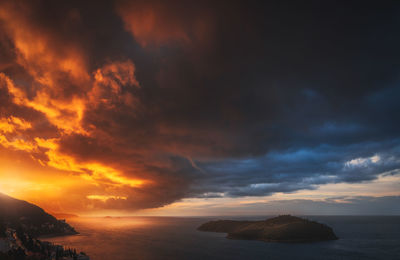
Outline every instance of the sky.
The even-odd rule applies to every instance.
[[[348,214],[389,215],[399,214],[400,190],[400,62],[400,4],[396,1],[231,1],[20,1],[2,0],[0,4],[0,192],[35,203],[48,211],[89,215],[257,215],[289,213],[293,214],[338,215]]]

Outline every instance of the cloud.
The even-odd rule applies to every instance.
[[[396,33],[399,22],[382,19],[396,11],[367,5],[337,18],[342,9],[340,4],[328,3],[320,8],[318,14],[310,11],[312,6],[300,4],[293,10],[287,6],[267,2],[256,7],[241,1],[229,3],[200,3],[151,1],[57,4],[46,1],[3,1],[0,5],[0,84],[0,142],[3,155],[21,156],[26,165],[24,177],[43,177],[37,167],[46,172],[55,172],[61,180],[69,179],[70,183],[60,184],[60,191],[49,207],[75,211],[110,209],[138,209],[160,207],[185,198],[261,196],[307,189],[313,190],[326,183],[353,183],[371,181],[383,174],[398,174],[400,167],[399,123],[395,119],[399,106],[398,72],[392,69],[400,57],[398,47],[400,40]],[[42,187],[42,204],[55,188],[44,178],[38,178],[36,185]],[[9,187],[25,196],[23,189]],[[0,177],[9,179],[5,169]]]
[[[212,8],[207,8],[203,5],[196,4],[179,1],[172,1],[167,3],[162,1],[118,1],[116,7],[118,14],[120,14],[124,22],[126,29],[131,32],[137,42],[144,47],[161,47],[169,44],[190,45],[206,41],[210,35],[212,15],[213,11]]]
[[[351,183],[375,180],[380,174],[398,174],[400,166],[399,142],[387,143],[389,144],[379,143],[339,147],[324,145],[313,148],[290,149],[285,151],[267,153],[263,156],[244,159],[232,159],[214,162],[197,163],[209,175],[200,183],[198,192],[223,192],[225,196],[263,196],[272,194],[276,192],[292,192],[307,189],[317,189],[321,184],[347,182]],[[353,159],[345,159],[358,155],[360,148],[370,146],[371,152],[364,151],[365,155],[374,154],[367,157],[357,157]],[[378,152],[375,155],[372,151]]]

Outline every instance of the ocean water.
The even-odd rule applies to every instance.
[[[200,232],[196,230],[199,225],[209,220],[224,219],[234,219],[230,217],[192,217],[188,218],[158,217],[100,218],[82,218],[72,219],[67,221],[79,231],[80,235],[49,238],[45,240],[86,252],[94,260],[166,259],[308,259],[364,259],[400,259],[400,216],[307,216],[306,218],[327,224],[333,228],[340,240],[302,244],[267,243],[259,241],[247,241],[226,239],[223,233]],[[255,220],[264,219],[261,217],[247,217],[235,219],[250,219]]]

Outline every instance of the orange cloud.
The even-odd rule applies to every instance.
[[[128,197],[121,196],[105,195],[88,195],[87,198],[91,200],[99,200],[105,202],[109,200],[110,199],[114,199],[121,200],[119,199],[126,200],[127,198]]]
[[[31,128],[32,126],[30,123],[21,118],[11,116],[7,118],[0,118],[0,132],[7,133],[11,133],[17,130],[25,130]]]
[[[80,120],[82,119],[84,106],[79,92],[70,95],[68,94],[70,86],[77,86],[81,87],[89,84],[90,80],[90,76],[87,70],[86,60],[80,47],[72,42],[61,41],[57,35],[42,27],[39,27],[29,19],[35,14],[28,2],[23,2],[19,4],[14,2],[4,1],[0,6],[0,20],[2,20],[7,33],[14,44],[14,48],[16,55],[16,63],[24,68],[27,73],[34,79],[29,88],[29,93],[19,86],[16,86],[13,81],[8,78],[4,75],[0,75],[6,81],[9,92],[14,96],[14,102],[19,105],[28,106],[45,114],[50,122],[67,133],[76,132],[84,133],[84,131],[80,126]],[[30,97],[33,90],[34,96]]]
[[[131,32],[137,42],[143,47],[157,47],[171,43],[184,45],[197,44],[202,44],[207,41],[212,25],[211,10],[207,10],[197,11],[198,6],[192,6],[184,2],[180,3],[160,1],[120,1],[117,5],[117,11],[120,15],[125,23],[126,29]]]
[[[13,100],[15,104],[32,108],[46,115],[47,119],[54,125],[67,133],[77,132],[81,133],[85,133],[80,124],[83,116],[84,102],[82,98],[75,97],[68,101],[59,100],[51,98],[46,92],[46,88],[37,91],[36,95],[32,100],[28,98],[27,94],[22,89],[17,87],[9,77],[2,73],[0,73],[0,80],[4,80],[9,93],[13,96]]]
[[[107,63],[91,72],[88,67],[86,58],[81,47],[73,41],[64,41],[57,33],[37,24],[32,18],[34,14],[34,9],[28,1],[19,4],[9,1],[0,3],[0,19],[13,46],[16,54],[15,63],[22,68],[31,80],[17,84],[11,75],[0,72],[0,87],[8,92],[11,103],[20,109],[29,109],[43,115],[46,120],[58,130],[52,137],[44,137],[35,132],[44,122],[29,120],[13,115],[14,111],[7,111],[12,115],[8,116],[0,116],[0,146],[13,151],[22,151],[26,153],[43,167],[64,172],[73,180],[85,183],[87,191],[76,191],[84,197],[86,192],[92,192],[92,196],[106,196],[109,191],[116,193],[130,194],[132,189],[142,188],[149,184],[150,180],[124,175],[124,172],[99,160],[84,161],[63,153],[60,148],[60,143],[66,136],[73,135],[91,136],[94,125],[84,125],[85,110],[100,107],[108,109],[115,109],[120,103],[132,107],[138,102],[129,89],[139,88],[139,84],[135,76],[135,67],[132,61],[128,60]],[[19,179],[13,181],[8,177],[8,190],[18,190],[27,188],[20,183],[36,184]],[[41,188],[38,192],[42,193],[54,186],[38,181],[36,186]],[[0,177],[4,182],[6,176],[0,171]],[[115,195],[114,199],[127,197],[120,195]],[[63,189],[72,189],[68,186]]]
[[[131,87],[138,88],[139,84],[135,77],[135,65],[129,60],[125,61],[120,61],[109,63],[98,69],[94,73],[94,80],[93,87],[88,94],[88,101],[90,105],[97,106],[101,104],[109,107],[107,108],[112,108],[116,105],[116,101],[119,103],[123,103],[129,106],[134,106],[135,102],[135,97],[131,93],[124,90],[123,88],[127,88]]]
[[[34,10],[30,9],[28,2],[18,4],[14,2],[4,1],[1,6],[0,13],[0,19],[5,21],[5,27],[9,35],[13,40],[17,56],[17,62],[25,68],[35,79],[39,83],[49,88],[56,88],[59,79],[60,73],[65,73],[72,81],[81,83],[90,78],[86,69],[86,62],[79,47],[67,42],[61,42],[44,28],[35,26],[29,18],[33,15]]]
[[[132,3],[119,6],[118,10],[125,22],[126,27],[134,36],[137,41],[144,47],[151,45],[161,45],[172,41],[186,43],[190,42],[190,37],[179,20],[170,16],[168,11],[162,3],[150,4],[143,3],[139,5]]]
[[[188,179],[181,174],[191,173],[194,163],[189,159],[177,158],[205,145],[189,144],[185,140],[190,131],[168,126],[165,132],[155,113],[159,109],[156,103],[146,108],[143,102],[144,93],[152,89],[143,87],[136,77],[136,65],[128,58],[112,59],[108,57],[97,60],[90,55],[89,44],[81,37],[71,37],[77,28],[68,26],[81,23],[79,11],[75,10],[72,15],[64,15],[72,12],[62,10],[57,14],[58,20],[51,24],[41,18],[40,2],[27,2],[1,1],[0,6],[0,25],[6,39],[0,38],[0,42],[5,40],[11,54],[12,66],[6,66],[0,73],[0,90],[8,104],[0,104],[0,159],[14,153],[20,156],[21,165],[17,169],[21,176],[15,176],[5,167],[0,167],[0,180],[7,184],[0,187],[7,192],[35,202],[57,212],[64,210],[85,211],[104,208],[135,209],[160,207],[182,198],[188,189]],[[193,21],[186,24],[182,18],[174,16],[164,4],[151,5],[142,4],[141,8],[129,8],[129,12],[137,10],[139,14],[124,13],[132,31],[143,46],[158,45],[177,42],[187,45],[201,39],[200,29],[205,20],[203,16],[195,15]],[[169,137],[183,138],[177,142],[169,142]],[[143,28],[137,27],[142,19],[146,22]],[[33,192],[28,186],[41,187]],[[203,140],[207,140],[209,136],[204,135]]]
[[[7,148],[11,148],[28,152],[39,152],[45,148],[46,161],[37,159],[40,164],[79,175],[82,179],[92,184],[107,187],[116,187],[127,186],[133,188],[142,186],[149,181],[124,177],[119,171],[96,162],[85,163],[76,161],[73,157],[62,154],[59,150],[59,142],[62,137],[46,139],[35,137],[28,141],[21,138],[14,138],[10,142],[5,135],[0,135],[0,144]],[[134,78],[133,69],[133,65],[131,62],[110,64],[103,69],[97,70],[93,88],[95,91],[89,93],[85,103],[80,103],[80,105],[91,104],[91,100],[98,100],[93,98],[93,93],[99,90],[100,86],[109,87],[114,94],[118,95],[121,91],[116,80],[125,84],[139,85]],[[44,110],[29,101],[24,92],[17,88],[9,78],[3,74],[0,75],[5,81],[9,92],[14,95],[13,99],[16,104],[30,107],[44,113],[51,122],[65,133],[75,132],[76,133],[82,133],[82,127],[80,123],[82,116],[76,115],[79,121],[67,121],[70,119],[64,115],[58,120],[54,120],[52,112],[57,113],[59,110]],[[32,127],[31,123],[17,117],[12,116],[8,118],[0,118],[0,132],[7,134],[16,134],[21,130],[25,130]],[[119,68],[129,76],[124,76],[118,73]],[[84,131],[85,135],[90,133]],[[123,66],[127,65],[128,69]],[[71,104],[74,105],[74,100]],[[62,125],[64,121],[66,124]]]

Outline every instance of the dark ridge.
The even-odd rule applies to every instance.
[[[25,201],[16,199],[0,193],[0,221],[1,225],[15,229],[20,228],[29,235],[35,237],[46,235],[66,235],[77,234],[74,228],[62,220],[58,220],[54,217],[46,212],[41,208]]]
[[[71,248],[65,248],[62,246],[40,240],[36,237],[45,235],[48,236],[77,234],[74,228],[62,220],[58,220],[39,207],[28,202],[16,199],[0,193],[0,259],[9,260],[27,260],[70,259],[91,260],[84,252],[77,253],[75,249]]]

